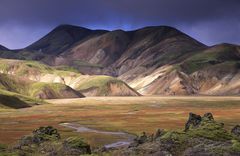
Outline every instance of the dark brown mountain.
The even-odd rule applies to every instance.
[[[71,44],[66,45],[56,36],[60,36],[66,32],[68,32],[71,26],[60,26],[60,28],[58,27],[42,39],[33,44],[25,49],[31,51],[31,47],[40,47],[39,46],[44,47],[42,43],[44,40],[49,46],[47,47],[54,47],[54,52],[50,52],[49,49],[40,48],[36,48],[33,50],[38,50],[45,54],[57,54],[46,61],[42,61],[56,66],[63,65],[68,65],[77,68],[82,72],[86,74],[105,74],[113,76],[119,76],[125,73],[130,69],[141,67],[148,69],[150,67],[158,67],[167,63],[175,61],[184,54],[200,49],[206,48],[206,46],[202,44],[174,28],[166,26],[152,27],[148,27],[133,31],[128,31],[118,30],[107,32],[109,31],[96,31],[87,29],[82,32],[82,28],[78,28],[74,27],[74,29],[79,30],[78,33],[83,34],[84,37],[79,38],[76,40],[71,40]],[[63,38],[68,41],[68,37],[63,37]],[[60,44],[61,48],[58,48]]]
[[[29,51],[35,51],[42,52],[45,54],[51,55],[55,55],[59,54],[63,52],[69,48],[74,44],[77,42],[83,41],[93,37],[97,35],[100,35],[106,32],[107,31],[101,30],[91,30],[86,28],[69,25],[61,25],[57,27],[52,31],[42,38],[36,42],[25,48],[24,50]]]
[[[0,46],[0,50],[9,50],[7,48],[1,45]]]

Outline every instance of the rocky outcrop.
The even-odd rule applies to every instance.
[[[32,144],[36,144],[38,145],[44,142],[48,141],[52,141],[59,140],[60,138],[60,133],[59,135],[58,130],[50,126],[46,126],[48,127],[41,127],[33,131],[32,135],[22,137],[19,142],[16,148],[19,149],[25,148],[23,147],[26,146],[31,146]]]
[[[240,141],[235,137],[239,135],[239,126],[235,126],[232,131],[232,134],[226,130],[224,128],[223,124],[215,121],[211,113],[207,113],[202,116],[193,113],[189,113],[189,118],[185,126],[185,130],[181,131],[170,131],[158,130],[155,136],[145,134],[135,139],[134,143],[127,148],[119,150],[112,151],[112,155],[123,155],[121,156],[133,155],[156,156],[154,155],[169,156],[169,155],[176,156],[182,155],[185,156],[213,156],[224,155],[233,156],[240,155]]]
[[[78,155],[91,154],[91,152],[90,145],[84,142],[82,138],[76,137],[70,137],[63,140],[62,140],[58,131],[58,130],[50,126],[46,126],[48,127],[41,127],[33,131],[34,132],[30,135],[22,137],[18,143],[11,151],[18,155],[47,155],[45,156],[54,155],[63,156],[67,155],[72,156]],[[2,154],[1,152],[0,155]]]
[[[231,131],[232,134],[239,138],[240,138],[240,125],[236,125]]]
[[[240,155],[240,140],[239,138],[240,126],[238,125],[233,128],[231,133],[224,129],[224,124],[216,122],[211,113],[207,113],[202,116],[190,112],[188,121],[186,122],[187,130],[168,131],[160,129],[159,128],[155,134],[149,135],[144,132],[139,136],[127,147],[122,147],[108,148],[91,150],[90,145],[86,143],[79,137],[72,137],[65,139],[61,139],[60,135],[56,129],[50,126],[46,127],[41,127],[33,131],[32,135],[26,136],[22,138],[14,149],[10,150],[12,152],[23,155],[60,155],[67,155],[71,156],[88,154],[105,155],[136,156],[134,155],[155,156],[220,156],[218,155],[235,156]],[[0,154],[8,152],[8,151],[5,147],[3,152],[0,147]]]
[[[189,113],[189,118],[185,126],[185,131],[189,130],[191,128],[195,128],[200,125],[201,121],[202,121],[202,117],[199,115],[197,115],[193,113]]]

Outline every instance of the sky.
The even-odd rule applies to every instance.
[[[240,0],[0,0],[0,44],[11,49],[23,48],[36,41],[60,24],[69,24],[76,25],[93,29],[103,29],[112,30],[116,29],[131,30],[147,26],[168,25],[178,29],[207,45],[212,45],[220,43],[229,43],[240,44]]]

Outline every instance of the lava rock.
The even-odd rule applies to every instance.
[[[149,139],[145,132],[143,132],[141,136],[135,138],[133,142],[133,143],[130,144],[129,147],[137,147],[139,145],[144,143],[148,141]]]
[[[164,134],[164,130],[162,129],[158,129],[155,134],[154,139],[155,140],[160,137]]]
[[[56,129],[51,126],[46,126],[48,127],[41,127],[33,131],[33,142],[36,143],[40,143],[45,141],[54,140],[59,140],[60,138],[60,134],[59,134],[57,129]]]
[[[240,137],[240,125],[236,125],[231,131],[232,134],[238,137]]]
[[[193,113],[189,113],[189,118],[186,124],[185,125],[185,131],[189,130],[189,128],[196,128],[199,124],[200,126],[201,120],[202,122],[202,117],[199,115]]]
[[[205,119],[206,119],[210,121],[214,121],[214,119],[212,113],[205,113],[203,117]]]

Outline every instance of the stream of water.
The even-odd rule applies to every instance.
[[[133,140],[135,137],[135,136],[128,133],[123,132],[119,132],[103,131],[90,128],[74,123],[62,123],[59,125],[69,128],[74,129],[78,132],[82,133],[86,132],[102,134],[109,135],[117,135],[126,137],[129,139],[119,141],[109,144],[104,145],[105,148],[114,148],[126,146],[130,145],[133,141]]]

